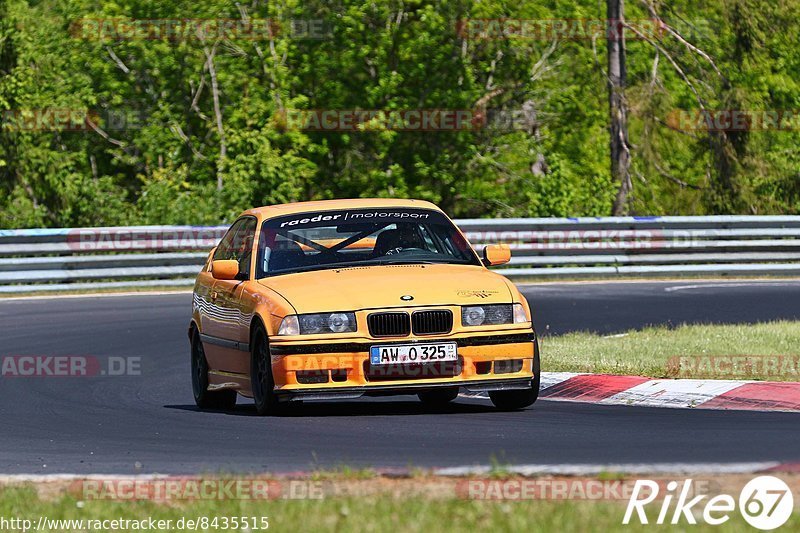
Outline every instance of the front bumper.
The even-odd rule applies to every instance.
[[[475,393],[506,390],[521,390],[530,389],[533,378],[513,378],[470,381],[462,383],[429,383],[382,385],[373,385],[366,387],[337,387],[298,389],[287,389],[276,391],[279,395],[291,401],[296,400],[321,400],[352,399],[364,396],[375,396],[413,394],[419,392],[458,386],[469,392]]]
[[[467,335],[462,333],[448,336],[398,339],[384,341],[369,339],[338,341],[331,340],[303,342],[270,342],[275,393],[289,399],[324,399],[357,397],[365,395],[406,394],[443,387],[461,387],[473,392],[529,388],[533,377],[533,366],[535,334],[532,330],[513,330],[485,332]],[[433,343],[456,342],[458,360],[451,363],[371,366],[369,359],[370,346],[377,345]]]

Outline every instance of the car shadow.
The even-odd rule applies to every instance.
[[[320,401],[297,403],[293,402],[283,408],[274,415],[282,418],[303,417],[324,417],[383,416],[406,416],[440,414],[473,414],[497,412],[493,406],[474,403],[453,402],[444,406],[433,407],[417,401],[349,401],[343,400],[326,402]],[[253,404],[241,404],[230,410],[202,410],[194,405],[164,405],[164,408],[201,413],[214,413],[232,416],[241,416],[258,417]]]

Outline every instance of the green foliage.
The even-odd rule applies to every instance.
[[[5,110],[0,127],[0,227],[221,223],[250,206],[335,197],[419,197],[439,203],[453,216],[608,216],[616,190],[609,171],[608,110],[603,39],[557,41],[517,38],[475,39],[458,33],[458,23],[467,19],[602,19],[606,6],[587,0],[506,3],[495,0],[286,0],[252,3],[127,0],[112,3],[83,0],[0,0],[0,111]],[[707,55],[719,69],[669,34],[653,42],[628,41],[630,131],[634,184],[629,210],[638,214],[800,213],[800,130],[739,132],[675,131],[667,122],[676,109],[800,109],[800,55],[794,38],[800,28],[800,4],[759,0],[713,0],[704,4],[680,0],[658,7],[660,15]],[[285,119],[294,111],[325,110],[486,110],[491,120],[486,127],[471,131],[318,131],[297,129]],[[259,38],[192,36],[177,38],[97,38],[97,19],[240,19],[244,17],[277,21],[280,31]],[[14,122],[52,109],[89,113],[95,127],[30,129]],[[641,3],[627,3],[628,19],[650,18]],[[310,35],[301,32],[316,21],[324,22],[323,33]]]

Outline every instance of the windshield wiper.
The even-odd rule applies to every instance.
[[[434,264],[469,264],[469,263],[456,260],[450,261],[414,260],[403,260],[397,259],[393,260],[371,259],[373,260],[327,263],[312,265],[272,272],[268,272],[266,276],[288,274],[320,270],[334,269],[355,268],[366,266],[370,266],[412,264],[423,264],[427,265]]]
[[[380,265],[386,265],[409,264],[434,264],[434,261],[426,260],[390,260],[374,259],[361,262],[361,264]]]
[[[276,275],[289,274],[309,271],[331,269],[355,267],[360,265],[358,263],[348,262],[337,262],[335,263],[327,263],[314,265],[310,265],[277,271],[267,272],[267,275]]]

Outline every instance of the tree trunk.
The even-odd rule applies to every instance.
[[[630,154],[628,144],[628,129],[627,120],[628,110],[624,92],[626,84],[626,55],[623,24],[624,18],[624,0],[607,0],[607,14],[608,24],[607,37],[608,59],[608,79],[610,126],[610,143],[611,173],[614,180],[620,185],[613,206],[613,215],[618,216],[628,214],[628,198],[632,188],[632,184],[630,176]]]
[[[207,58],[207,66],[211,81],[212,98],[217,130],[219,138],[220,149],[217,166],[217,191],[223,190],[223,179],[227,157],[227,144],[220,104],[217,74],[214,61],[217,46],[215,43],[210,52],[205,48],[205,54]]]

